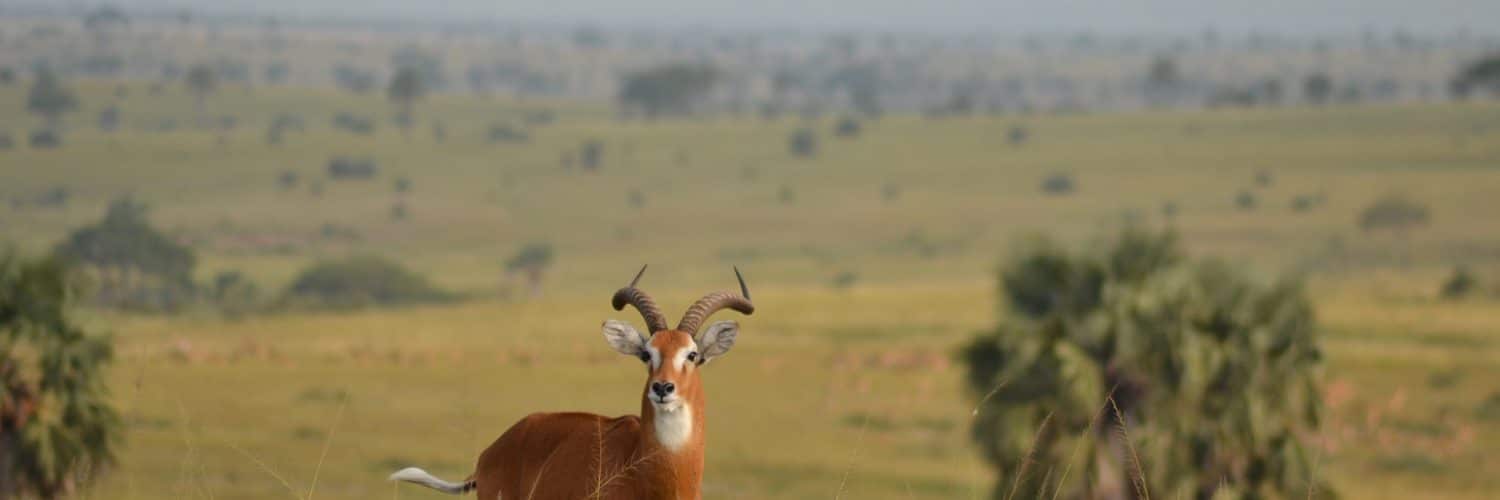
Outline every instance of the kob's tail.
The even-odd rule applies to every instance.
[[[390,475],[387,480],[408,482],[422,485],[449,494],[464,494],[476,488],[476,481],[471,478],[459,483],[445,481],[434,476],[419,468],[409,466]]]

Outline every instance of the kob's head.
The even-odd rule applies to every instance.
[[[741,294],[724,291],[710,293],[690,306],[675,329],[668,327],[665,317],[650,296],[636,286],[645,270],[644,266],[629,286],[614,293],[612,304],[616,310],[622,310],[625,305],[632,305],[642,314],[649,333],[643,334],[626,322],[615,320],[605,321],[602,332],[610,346],[620,353],[637,358],[647,366],[649,374],[644,395],[658,411],[672,412],[681,408],[685,401],[701,396],[698,370],[708,362],[728,352],[734,344],[739,329],[736,321],[720,321],[704,327],[702,323],[713,313],[726,308],[748,315],[755,311],[744,281],[736,268]]]

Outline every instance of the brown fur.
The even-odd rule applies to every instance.
[[[535,413],[521,419],[480,454],[472,479],[479,498],[485,500],[668,499],[699,500],[704,456],[704,400],[697,363],[685,362],[681,371],[672,365],[679,350],[692,347],[692,337],[681,331],[667,330],[655,333],[649,341],[660,353],[661,365],[650,372],[641,394],[641,414],[610,418],[588,413]],[[673,382],[677,395],[692,412],[692,435],[675,452],[662,446],[656,437],[654,405],[646,398],[652,382]]]

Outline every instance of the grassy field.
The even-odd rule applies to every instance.
[[[1267,273],[1307,272],[1326,334],[1329,417],[1321,462],[1346,498],[1490,498],[1500,487],[1500,381],[1500,301],[1439,302],[1435,291],[1452,266],[1466,263],[1493,281],[1500,266],[1500,108],[1491,105],[929,119],[895,116],[867,123],[858,138],[834,138],[833,120],[618,122],[607,108],[438,96],[419,106],[420,126],[407,138],[387,124],[391,108],[377,97],[294,90],[225,88],[208,100],[209,113],[236,115],[238,126],[224,136],[192,129],[194,107],[180,87],[154,97],[138,85],[116,98],[113,83],[81,83],[83,110],[70,116],[63,149],[0,151],[0,200],[23,200],[0,208],[0,237],[40,253],[74,227],[96,220],[110,199],[129,192],[151,204],[153,220],[198,249],[200,280],[233,268],[273,291],[318,257],[370,252],[392,257],[475,299],[458,305],[332,314],[284,314],[229,321],[205,310],[167,317],[88,312],[87,324],[118,339],[114,392],[129,427],[119,467],[90,495],[99,498],[436,498],[382,481],[393,468],[417,463],[447,478],[467,475],[475,454],[515,420],[531,411],[573,409],[620,415],[638,410],[639,365],[609,351],[597,332],[602,319],[639,319],[607,308],[607,298],[644,261],[654,265],[644,284],[672,312],[707,290],[732,286],[731,263],[744,269],[758,306],[734,352],[706,372],[709,396],[707,498],[956,498],[984,497],[992,479],[966,440],[972,400],[950,355],[957,343],[997,320],[992,270],[1011,245],[1032,232],[1084,243],[1131,219],[1175,225],[1194,254],[1238,258]],[[540,298],[507,298],[501,261],[531,240],[551,242],[559,254]],[[1363,206],[1392,193],[1428,204],[1433,222],[1404,236],[1361,232],[1355,223]],[[536,109],[554,111],[555,123],[528,128],[528,144],[488,144],[483,136],[491,123],[515,123]],[[322,169],[332,155],[370,156],[382,169],[374,181],[332,181]],[[0,127],[20,138],[39,122],[23,113],[24,88],[0,87]],[[592,138],[606,144],[600,172],[564,168],[561,158]],[[338,110],[369,114],[381,122],[373,136],[348,135],[328,125]],[[308,127],[274,147],[265,142],[267,124],[278,112],[301,115]],[[806,125],[821,136],[816,159],[788,155],[787,134]],[[1044,177],[1061,171],[1077,180],[1074,194],[1049,197],[1039,187]],[[122,112],[121,132],[95,132],[96,112],[113,102]],[[25,202],[59,185],[73,193],[65,208],[44,208]],[[1327,201],[1304,213],[1290,208],[1296,196],[1320,196]],[[1008,144],[1007,133],[1019,125],[1029,132],[1025,144]],[[277,186],[283,171],[300,173],[296,187]],[[358,238],[325,236],[326,225],[351,230]],[[392,221],[391,205],[404,202],[411,217]],[[1237,208],[1240,192],[1253,193],[1255,210]],[[829,284],[843,272],[857,277],[848,289]],[[430,131],[435,119],[448,131],[440,144]],[[396,193],[395,178],[410,178],[413,190]]]

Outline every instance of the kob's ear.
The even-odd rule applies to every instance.
[[[609,345],[619,353],[634,357],[639,357],[648,341],[645,337],[629,324],[618,320],[608,320],[602,325],[603,334]]]
[[[695,340],[699,346],[701,363],[705,363],[728,352],[734,346],[739,327],[738,323],[734,321],[719,321],[705,328]]]

